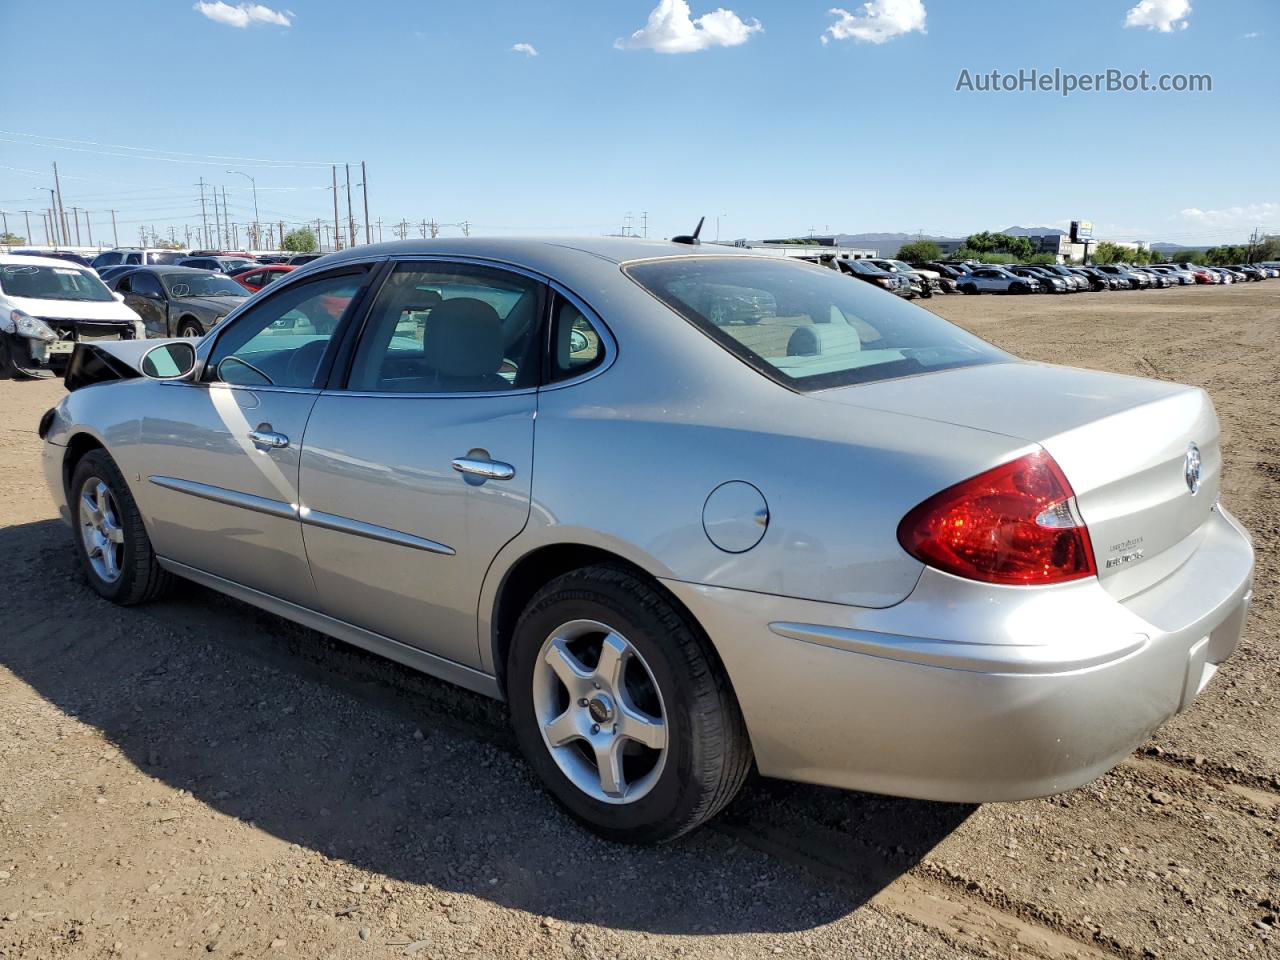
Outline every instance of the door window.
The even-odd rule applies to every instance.
[[[163,292],[158,279],[152,274],[143,270],[131,275],[131,292],[137,295],[159,299],[163,298]]]
[[[604,347],[600,334],[581,310],[565,297],[557,294],[554,301],[553,314],[551,373],[550,380],[554,382],[576,376],[597,367],[604,360]]]
[[[543,285],[529,278],[497,269],[436,263],[402,263],[389,276],[376,297],[355,354],[347,389],[365,392],[420,393],[461,393],[503,391],[537,386],[540,372],[539,336]]]
[[[130,253],[126,255],[125,263],[131,265],[138,265],[142,263],[142,257],[141,253]]]
[[[219,339],[210,358],[206,379],[241,385],[314,388],[321,363],[341,322],[367,278],[367,271],[329,276],[294,285],[238,316]]]

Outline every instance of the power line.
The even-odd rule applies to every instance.
[[[149,147],[141,147],[79,139],[57,137],[16,131],[0,130],[0,134],[37,140],[44,140],[88,146],[106,147],[152,154],[199,158],[222,161],[239,161],[275,165],[308,166],[322,167],[336,162],[331,160],[303,160],[297,159],[281,160],[166,150]]]

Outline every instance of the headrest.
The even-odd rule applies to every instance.
[[[490,304],[475,298],[454,298],[443,301],[431,310],[424,332],[424,350],[426,362],[442,377],[474,377],[497,372],[503,361],[503,338],[501,321],[496,311]]]
[[[807,356],[828,355],[857,352],[861,350],[861,340],[855,328],[845,323],[834,323],[800,326],[795,329],[788,340],[786,356]]]

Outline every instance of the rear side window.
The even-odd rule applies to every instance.
[[[887,379],[964,366],[1007,361],[1009,355],[921,308],[829,269],[780,260],[751,257],[690,257],[636,263],[623,268],[634,281],[731,353],[766,376],[793,389],[808,391]]]
[[[550,383],[580,375],[598,367],[604,360],[605,348],[599,331],[579,308],[566,298],[557,293],[553,306],[552,342],[553,346],[550,367]]]

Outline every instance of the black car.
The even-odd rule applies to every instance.
[[[177,266],[192,268],[230,275],[240,269],[259,265],[256,261],[244,257],[212,256],[198,257],[192,256],[178,261]]]
[[[174,337],[197,338],[205,334],[250,295],[248,290],[227,276],[209,271],[176,266],[136,268],[115,277],[108,283],[108,287],[123,295],[125,303],[141,317],[148,336],[165,338]]]
[[[1095,292],[1110,291],[1118,288],[1117,280],[1086,266],[1069,267],[1070,271],[1084,278],[1089,284],[1091,290]]]
[[[904,298],[911,298],[914,294],[907,275],[890,273],[865,260],[855,259],[836,259],[836,264],[841,272],[858,279],[875,285]]]
[[[324,254],[316,253],[308,253],[304,254],[298,254],[290,257],[285,261],[288,265],[295,266],[300,266],[320,258]]]

